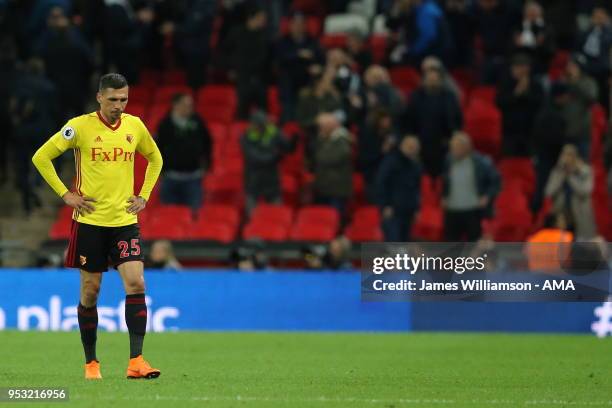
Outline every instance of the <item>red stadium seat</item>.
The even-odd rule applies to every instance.
[[[465,121],[465,125],[464,129],[470,136],[476,149],[494,157],[498,155],[500,150],[502,135],[502,128],[501,113],[494,104],[477,99],[470,102],[464,113]]]
[[[351,225],[361,227],[376,227],[380,226],[381,222],[381,217],[380,212],[378,207],[372,205],[368,205],[357,208],[354,213]]]
[[[208,222],[215,222],[224,223],[232,227],[237,227],[240,221],[240,214],[237,208],[227,205],[222,205],[206,204],[199,210],[198,219],[201,220],[205,220]]]
[[[295,176],[288,174],[281,174],[281,189],[283,197],[283,202],[291,206],[297,206],[299,199],[299,184]]]
[[[179,86],[187,86],[186,75],[183,70],[170,70],[162,72],[162,81],[164,85]]]
[[[268,112],[272,117],[279,118],[281,111],[281,106],[278,89],[276,86],[270,86],[267,91],[267,100]]]
[[[139,85],[134,85],[129,87],[129,99],[128,108],[132,104],[140,104],[147,105],[151,103],[154,89],[155,88],[147,86]]]
[[[130,102],[126,107],[125,112],[131,115],[136,116],[144,120],[146,117],[148,112],[147,105],[136,102]]]
[[[71,218],[67,218],[63,217],[56,220],[52,226],[49,232],[49,238],[53,240],[69,239],[70,237],[72,221]]]
[[[383,241],[383,234],[380,226],[357,225],[352,224],[345,230],[345,234],[351,241],[358,242],[374,242]]]
[[[206,105],[198,104],[196,108],[197,112],[208,122],[218,122],[227,124],[231,123],[234,117],[235,113],[235,107],[226,105]]]
[[[220,173],[218,174],[211,174],[204,178],[204,187],[206,192],[205,197],[205,202],[208,204],[225,204],[237,206],[242,209],[244,202],[243,187],[242,174],[238,173]]]
[[[498,90],[493,86],[479,86],[474,88],[473,88],[470,94],[469,98],[471,102],[475,100],[481,100],[490,104],[495,104],[496,95]]]
[[[258,205],[253,211],[251,215],[251,222],[256,221],[259,223],[270,225],[275,225],[290,226],[293,219],[293,210],[287,206],[268,204],[263,203]]]
[[[418,87],[420,83],[420,74],[416,69],[407,67],[396,67],[390,69],[390,74],[391,82],[397,87],[406,93],[410,93],[410,92]]]
[[[232,86],[222,85],[208,85],[199,89],[197,99],[199,105],[208,106],[226,106],[235,108],[237,105],[237,99],[236,92]]]
[[[209,240],[224,243],[230,243],[236,238],[236,228],[221,222],[214,222],[205,220],[201,220],[192,226],[189,237],[190,239]]]
[[[157,207],[156,207],[155,211],[150,213],[151,221],[156,222],[160,222],[161,219],[165,222],[169,221],[174,224],[181,225],[186,225],[190,224],[193,220],[193,216],[191,208],[187,206],[177,205],[162,205]]]
[[[174,95],[178,93],[184,93],[192,95],[193,93],[192,89],[185,85],[166,85],[158,88],[154,96],[154,102],[156,105],[161,104],[170,104]]]
[[[345,48],[347,43],[347,36],[344,34],[324,34],[320,39],[321,46],[326,49],[339,48]]]
[[[165,239],[180,240],[185,239],[187,235],[185,230],[185,226],[170,222],[152,222],[150,221],[141,225],[141,233],[144,239],[148,240]]]
[[[165,116],[169,113],[170,109],[170,104],[157,104],[152,106],[148,114],[148,118],[145,122],[150,132],[154,134],[157,132],[160,123]]]
[[[322,224],[296,224],[293,228],[290,235],[290,239],[296,241],[304,241],[327,242],[333,240],[336,234],[336,228]]]
[[[442,240],[443,234],[443,213],[441,208],[437,207],[423,207],[417,214],[413,226],[411,235],[416,238],[417,238],[429,241],[438,241]]]
[[[297,216],[296,224],[303,225],[315,225],[330,226],[334,231],[338,228],[340,217],[336,209],[330,206],[316,205],[306,206],[300,209]]]
[[[532,195],[535,189],[536,176],[533,164],[530,158],[507,158],[501,160],[498,165],[498,168],[502,178],[503,183],[508,184],[515,182],[520,183],[523,193],[528,196]]]
[[[369,45],[373,58],[374,62],[379,64],[383,62],[386,56],[387,48],[387,42],[388,40],[386,35],[372,35],[369,41]]]

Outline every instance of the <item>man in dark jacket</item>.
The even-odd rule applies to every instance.
[[[382,214],[382,228],[387,242],[405,242],[410,240],[410,232],[414,216],[420,205],[420,194],[421,166],[418,158],[420,146],[418,139],[414,136],[406,136],[402,141],[398,149],[388,154],[384,159],[380,167],[377,178],[378,196],[378,201]]]
[[[496,102],[502,114],[502,155],[509,157],[515,156],[522,157],[530,157],[532,149],[531,135],[535,118],[543,101],[544,93],[541,85],[531,74],[531,64],[528,56],[521,53],[513,57],[509,78],[501,84],[498,90]]]
[[[173,99],[172,111],[159,124],[157,143],[164,159],[164,167],[160,197],[163,204],[173,204],[188,205],[195,211],[202,205],[202,180],[204,172],[210,165],[211,149],[211,140],[209,132],[201,117],[193,109],[193,100],[191,96],[186,94],[176,94]]]
[[[551,170],[555,166],[561,150],[567,139],[567,121],[566,108],[569,102],[569,90],[567,85],[561,82],[557,82],[552,84],[550,98],[536,117],[533,131],[534,149],[535,154],[536,186],[532,202],[532,212],[537,212],[541,207],[544,194],[544,189]]]
[[[483,218],[492,216],[493,202],[500,189],[500,177],[491,160],[487,157],[473,151],[469,136],[462,132],[457,132],[450,141],[450,154],[443,177],[443,196],[442,205],[445,210],[444,229],[445,240],[451,242],[461,241],[465,238],[470,242],[476,242],[481,237],[481,222]]]
[[[235,77],[238,100],[238,118],[243,119],[248,119],[250,110],[253,105],[259,109],[266,110],[267,104],[266,82],[270,50],[266,29],[266,13],[259,8],[250,12],[244,25],[236,28],[230,35],[228,47],[231,53],[231,59],[232,71]]]
[[[347,203],[352,193],[352,170],[351,151],[352,137],[346,128],[342,127],[337,117],[329,113],[321,113],[317,119],[319,133],[315,148],[314,161],[314,184],[315,200],[317,204],[330,205],[336,208],[343,217]]]
[[[244,183],[246,195],[246,208],[249,215],[255,207],[259,198],[263,198],[265,202],[277,204],[281,204],[281,190],[278,166],[284,154],[294,149],[295,144],[287,140],[275,125],[269,122],[265,114],[260,111],[256,111],[251,116],[249,127],[241,139],[241,145],[244,158]]]
[[[310,36],[306,30],[305,17],[301,14],[296,14],[292,17],[289,29],[289,33],[280,39],[277,46],[277,56],[279,72],[279,94],[282,105],[281,123],[295,120],[295,112],[299,91],[310,83],[314,73],[322,69],[323,57],[318,40]]]
[[[609,96],[607,92],[602,91],[608,88],[608,81],[610,73],[610,51],[612,48],[612,26],[608,12],[604,7],[598,6],[593,9],[591,19],[591,27],[579,37],[577,44],[576,50],[586,56],[587,60],[585,71],[596,80],[601,91],[599,100],[602,105],[607,108],[609,104]]]
[[[73,27],[61,7],[53,7],[49,13],[47,30],[40,37],[35,47],[35,54],[45,61],[47,76],[56,84],[59,94],[62,122],[73,116],[82,114],[85,103],[84,90],[89,88],[90,80],[94,65],[94,52],[77,29]]]
[[[439,176],[448,148],[448,142],[453,132],[462,128],[462,112],[458,101],[453,92],[444,86],[442,71],[438,68],[430,68],[424,73],[423,84],[413,93],[405,117],[404,133],[417,134],[420,140],[422,148],[422,155],[425,171],[434,177]]]

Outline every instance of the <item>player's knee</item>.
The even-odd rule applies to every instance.
[[[133,294],[144,293],[145,291],[145,287],[144,280],[140,279],[130,280],[126,282],[126,289],[128,293],[129,294]]]
[[[96,302],[97,300],[100,289],[100,283],[95,281],[89,281],[84,283],[83,288],[83,296],[91,301]]]

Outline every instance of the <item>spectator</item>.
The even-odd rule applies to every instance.
[[[392,85],[387,69],[379,65],[373,65],[366,69],[364,74],[365,92],[367,100],[367,109],[370,111],[377,109],[384,109],[390,113],[392,117],[394,126],[397,126],[399,117],[404,107],[402,97],[399,91]]]
[[[442,206],[445,210],[444,225],[444,232],[445,240],[451,242],[460,241],[465,238],[470,242],[476,242],[481,237],[481,222],[483,218],[492,217],[493,202],[500,189],[500,179],[497,171],[489,158],[473,151],[470,139],[465,133],[457,132],[450,141],[450,155],[443,176],[443,192]]]
[[[10,116],[13,122],[12,143],[14,149],[17,181],[16,185],[21,192],[23,208],[27,216],[30,214],[34,207],[40,207],[41,203],[35,192],[35,175],[32,171],[31,157],[40,145],[44,142],[46,135],[50,134],[54,128],[58,110],[55,86],[44,77],[44,66],[42,60],[32,59],[27,64],[25,72],[19,76],[13,85],[12,94],[9,105]]]
[[[398,39],[398,43],[392,51],[390,57],[391,62],[397,64],[409,64],[417,66],[421,63],[422,59],[429,55],[434,55],[444,60],[450,47],[449,28],[442,11],[434,0],[400,0],[395,2],[391,11],[387,18],[387,25]]]
[[[320,113],[334,113],[337,117],[342,119],[346,118],[342,100],[340,93],[333,83],[334,73],[332,70],[327,68],[320,77],[313,80],[313,84],[309,87],[303,89],[300,93],[296,114],[298,123],[305,133],[306,137],[306,157],[311,165],[314,161],[314,154],[318,137],[318,126],[316,120]]]
[[[567,142],[575,145],[584,161],[589,159],[591,135],[591,108],[593,104],[597,99],[598,91],[596,82],[586,74],[583,70],[586,64],[586,58],[580,54],[575,54],[568,62],[566,69],[565,78],[569,88],[569,99],[565,111],[567,130],[566,129]]]
[[[359,123],[364,116],[367,108],[364,90],[360,75],[355,69],[350,58],[343,50],[337,48],[328,50],[326,70],[329,70],[333,76],[333,82],[342,99],[342,110],[345,117],[341,118],[345,125],[350,125],[355,123]]]
[[[146,262],[147,268],[154,269],[164,269],[179,270],[183,268],[176,258],[173,251],[172,243],[167,240],[156,240],[151,246],[151,251]]]
[[[449,25],[451,46],[448,55],[448,66],[451,68],[462,68],[471,66],[474,57],[474,51],[473,47],[474,41],[474,29],[475,23],[468,7],[468,0],[446,0],[445,5],[445,14]]]
[[[377,195],[376,188],[376,176],[378,172],[380,164],[384,156],[392,150],[397,145],[398,139],[393,125],[392,118],[388,111],[381,108],[370,110],[364,125],[359,128],[358,138],[359,137],[357,162],[359,169],[364,177],[366,197],[369,203],[375,203]]]
[[[310,84],[312,76],[319,75],[322,69],[323,57],[318,41],[306,32],[305,17],[301,14],[297,13],[292,16],[289,27],[289,33],[281,38],[277,47],[277,60],[279,71],[279,94],[282,107],[281,123],[294,120],[297,100],[300,90]]]
[[[208,64],[211,56],[210,43],[217,6],[216,0],[194,0],[189,3],[178,24],[171,21],[164,22],[160,27],[163,35],[172,37],[177,52],[185,68],[188,83],[192,88],[196,89],[205,83]]]
[[[238,117],[243,120],[248,119],[251,107],[266,111],[267,105],[267,93],[266,84],[270,46],[266,31],[266,13],[260,9],[254,9],[248,15],[245,24],[234,29],[230,36],[228,47],[231,51],[231,60],[232,74],[235,78],[238,101]]]
[[[250,120],[250,125],[246,132],[241,138],[241,145],[244,158],[244,184],[246,196],[246,205],[247,213],[250,214],[257,204],[258,199],[262,198],[266,203],[281,204],[281,192],[278,166],[284,154],[294,149],[295,144],[287,141],[276,126],[271,123],[262,111],[252,113]]]
[[[345,214],[346,205],[352,193],[352,172],[351,151],[352,137],[348,130],[342,126],[335,115],[327,113],[322,113],[317,118],[319,133],[315,149],[314,162],[314,181],[315,203],[325,205],[330,205],[336,208],[343,218]]]
[[[460,88],[452,76],[448,72],[440,59],[434,56],[427,56],[423,61],[421,65],[421,75],[424,76],[429,69],[439,70],[442,74],[443,80],[443,86],[447,89],[451,91],[456,97],[458,101],[462,101],[462,92]]]
[[[422,155],[425,171],[433,177],[439,176],[447,153],[449,140],[454,131],[461,129],[463,120],[460,105],[455,95],[449,89],[445,88],[443,80],[443,72],[438,68],[431,68],[425,72],[421,86],[412,93],[405,117],[404,132],[419,136],[422,148]]]
[[[373,57],[366,44],[367,37],[359,30],[352,30],[347,33],[347,39],[346,52],[353,63],[357,68],[359,73],[363,74],[366,69],[373,63]]]
[[[536,184],[531,206],[534,213],[537,213],[541,208],[545,187],[552,169],[555,165],[557,161],[562,148],[567,139],[567,106],[569,102],[569,92],[567,84],[563,82],[554,82],[551,88],[550,97],[536,117],[533,132],[535,160]]]
[[[147,7],[142,8],[135,12],[128,0],[104,0],[106,7],[104,19],[103,47],[105,72],[112,65],[116,66],[116,70],[124,75],[130,84],[137,83],[140,66],[140,50],[144,48],[145,38],[152,27],[154,16],[153,10]]]
[[[609,126],[605,139],[604,144],[604,165],[607,172],[608,193],[609,199],[609,206],[612,210],[612,126]]]
[[[339,236],[331,241],[327,246],[321,245],[310,246],[302,249],[302,255],[306,269],[313,270],[351,270],[354,268],[349,258],[351,247],[351,243],[345,236]]]
[[[563,215],[558,213],[554,213],[547,215],[543,227],[528,238],[525,247],[525,252],[527,256],[528,266],[530,271],[548,272],[551,273],[560,272],[562,267],[570,253],[570,245],[574,238],[572,233],[567,230],[567,224]]]
[[[85,89],[89,89],[90,79],[93,72],[94,62],[94,53],[77,29],[72,27],[68,18],[61,7],[53,7],[49,13],[47,22],[48,28],[39,39],[35,48],[35,54],[43,59],[46,68],[47,76],[56,84],[59,94],[59,105],[62,110],[60,121],[63,122],[69,118],[83,113],[85,102]]]
[[[482,46],[483,58],[481,80],[486,84],[492,85],[498,82],[506,65],[506,56],[508,48],[511,44],[513,29],[520,25],[521,17],[519,11],[514,8],[510,1],[504,0],[477,0],[472,12],[475,23],[476,36],[477,34],[482,41]]]
[[[565,145],[562,150],[557,164],[551,173],[545,191],[546,196],[552,198],[554,211],[564,215],[569,225],[569,229],[573,231],[577,239],[590,239],[596,236],[596,232],[591,197],[593,186],[593,176],[590,166],[581,159],[575,146],[571,145]]]
[[[509,157],[529,157],[532,152],[531,136],[535,117],[541,106],[544,95],[542,86],[531,74],[531,66],[529,57],[523,54],[519,54],[513,57],[510,69],[510,77],[499,85],[496,102],[502,114],[502,155]]]
[[[554,36],[552,32],[552,28],[545,22],[542,8],[540,4],[533,0],[528,0],[524,5],[522,22],[514,29],[513,48],[513,53],[524,53],[530,56],[533,66],[534,73],[538,75],[545,75],[548,70],[549,63],[555,51]]]
[[[405,242],[410,241],[410,232],[415,214],[420,206],[421,166],[419,160],[419,140],[414,136],[406,136],[401,142],[398,149],[388,154],[384,159],[379,170],[376,183],[378,188],[378,200],[383,218],[382,225],[386,242]]]
[[[256,240],[250,240],[244,245],[238,246],[231,250],[229,259],[231,267],[243,272],[250,272],[266,270],[270,268],[269,263],[269,257],[266,251],[265,245],[262,241]]]
[[[609,15],[607,11],[604,7],[595,7],[592,12],[591,19],[591,27],[579,36],[576,49],[587,57],[587,61],[585,67],[585,71],[597,81],[600,90],[601,90],[599,101],[606,109],[609,105],[609,97],[608,93],[602,91],[609,88],[608,82],[610,71],[610,51],[612,47],[612,28]]]
[[[188,205],[195,212],[200,208],[203,199],[202,182],[205,171],[211,166],[211,138],[207,127],[203,120],[193,109],[193,98],[188,94],[178,94],[173,97],[171,112],[160,122],[157,138],[157,143],[164,159],[164,165],[160,197],[163,204],[171,204]]]

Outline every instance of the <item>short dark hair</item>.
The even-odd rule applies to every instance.
[[[172,105],[173,106],[179,103],[184,98],[190,96],[188,93],[182,92],[178,92],[172,95],[171,103]]]
[[[105,89],[109,88],[116,89],[120,89],[129,85],[126,79],[123,75],[116,73],[110,73],[104,75],[100,78],[98,91],[101,92]]]

